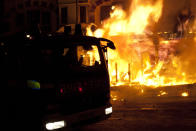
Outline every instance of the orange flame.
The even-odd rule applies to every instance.
[[[184,92],[180,95],[183,97],[188,97],[189,96],[188,92]]]
[[[100,37],[104,37],[110,39],[116,44],[117,50],[115,51],[109,50],[108,54],[109,60],[109,70],[110,74],[111,84],[119,85],[128,84],[138,83],[144,85],[156,87],[166,85],[173,85],[186,84],[195,82],[195,80],[187,76],[187,72],[183,69],[186,65],[184,62],[182,65],[182,59],[174,55],[174,53],[176,50],[176,46],[181,44],[179,40],[165,40],[159,37],[160,33],[155,33],[155,26],[162,14],[163,0],[149,1],[133,0],[129,11],[125,12],[121,7],[117,6],[112,6],[112,11],[110,14],[110,18],[102,22],[102,27],[97,29],[93,33],[90,25],[87,29],[87,35],[92,36]]]

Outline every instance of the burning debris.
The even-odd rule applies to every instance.
[[[169,100],[174,99],[172,100],[178,99],[187,100],[184,98],[195,100],[196,92],[196,84],[187,84],[183,85],[180,85],[164,86],[153,88],[149,86],[139,85],[126,86],[128,85],[113,86],[111,89],[111,100],[114,102],[120,102],[130,100],[139,100],[144,98],[157,99],[165,99],[165,98]]]
[[[168,93],[164,91],[160,91],[160,93],[156,96],[161,96],[169,94]]]
[[[186,92],[184,92],[180,95],[184,97],[186,97],[190,95]]]
[[[188,84],[192,84],[196,82],[196,74],[195,76],[196,69],[193,68],[196,66],[196,59],[194,53],[196,50],[196,44],[194,34],[189,32],[183,38],[179,38],[176,33],[160,32],[156,31],[156,24],[159,20],[162,14],[163,0],[153,0],[147,1],[137,0],[133,0],[130,6],[130,10],[126,13],[120,6],[113,6],[110,18],[102,22],[102,27],[92,31],[89,26],[87,29],[87,35],[95,36],[100,37],[104,37],[110,39],[116,43],[117,49],[116,51],[109,50],[109,70],[110,74],[111,84],[116,86],[123,85],[127,85],[131,86],[136,84],[154,87],[165,86]],[[158,96],[165,95],[168,93],[166,92],[159,92]]]

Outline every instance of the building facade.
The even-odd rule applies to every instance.
[[[82,24],[83,23],[94,23],[98,24],[104,19],[108,18],[111,10],[112,5],[121,4],[123,3],[123,0],[58,0],[59,12],[59,25],[73,24],[78,23]],[[78,1],[78,5],[77,3]]]
[[[78,23],[82,25],[83,30],[85,30],[86,26],[91,23],[95,23],[96,25],[100,25],[102,21],[110,16],[111,7],[114,5],[123,3],[123,0],[58,0],[59,14],[59,23],[60,27],[67,25],[71,25],[73,30],[74,26],[74,24]]]
[[[89,8],[89,5],[88,0],[58,0],[59,14],[59,25],[61,26],[69,24],[84,23],[88,23],[89,21],[89,17],[88,19],[89,13],[88,15],[89,11],[88,12]]]
[[[57,0],[1,0],[0,5],[0,28],[1,28],[0,32],[0,36],[5,36],[15,34],[15,33],[24,31],[31,27],[33,25],[39,25],[42,31],[47,31],[45,32],[51,31],[55,31],[57,28],[58,22],[58,15],[57,10],[58,12]]]

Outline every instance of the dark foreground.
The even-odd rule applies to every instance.
[[[112,99],[113,108],[113,112],[112,117],[107,120],[103,121],[83,127],[79,130],[84,131],[130,131],[130,130],[137,131],[139,130],[144,131],[148,130],[151,131],[158,131],[162,130],[163,131],[167,130],[172,131],[196,131],[196,100],[195,87],[177,87],[177,89],[168,89],[170,88],[164,90],[167,94],[159,96],[160,89],[144,91],[143,93],[132,89],[124,88],[112,88],[112,92],[111,92],[113,100]],[[184,91],[189,93],[189,97],[182,97],[179,93],[185,92]]]

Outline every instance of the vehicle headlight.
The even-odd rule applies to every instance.
[[[66,122],[64,121],[57,121],[55,122],[50,122],[45,124],[47,125],[45,125],[47,130],[53,130],[65,127],[66,126]]]
[[[112,113],[112,107],[107,108],[105,110],[105,114],[107,115]]]

